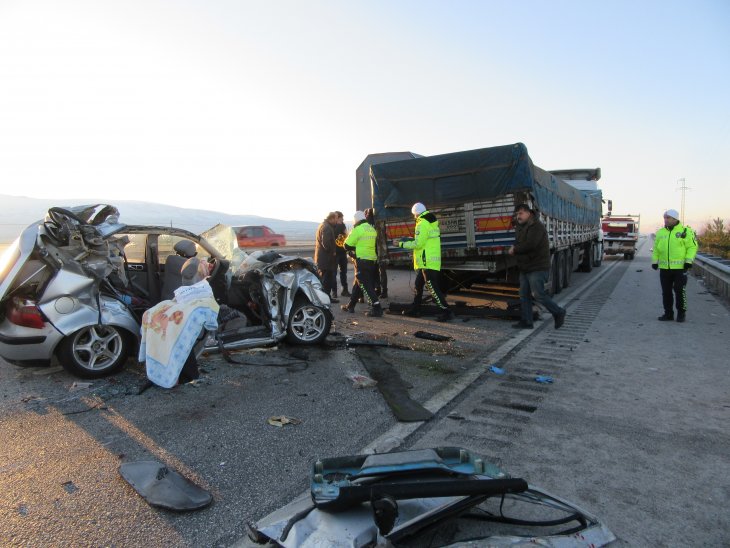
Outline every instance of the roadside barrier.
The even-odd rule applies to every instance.
[[[730,260],[703,253],[698,253],[694,262],[692,271],[695,276],[702,278],[707,289],[727,300],[730,299]]]

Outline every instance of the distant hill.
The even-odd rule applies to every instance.
[[[181,208],[173,206],[147,202],[118,200],[111,204],[120,210],[120,221],[127,224],[167,225],[189,230],[197,234],[219,223],[231,226],[252,225],[266,225],[276,232],[284,234],[291,240],[313,240],[318,224],[310,221],[282,220],[250,215],[232,215],[213,211]],[[0,194],[0,201],[3,213],[0,217],[0,243],[13,241],[23,229],[33,222],[44,217],[48,209],[55,206],[62,207],[109,202],[89,199],[56,200],[40,199]]]

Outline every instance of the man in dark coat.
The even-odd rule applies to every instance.
[[[344,297],[349,297],[350,293],[348,287],[347,277],[348,263],[349,262],[347,252],[344,247],[344,241],[347,237],[347,229],[344,221],[344,217],[343,213],[339,211],[335,211],[337,217],[337,221],[334,227],[335,238],[337,245],[336,250],[340,281],[342,287],[341,294]],[[337,297],[336,284],[335,286],[333,296]]]
[[[335,212],[330,212],[327,217],[318,227],[316,235],[314,260],[317,266],[322,282],[324,292],[330,296],[334,290],[336,292],[337,282],[336,278],[338,263],[337,265],[336,243],[334,230],[337,220],[337,216]],[[336,303],[340,301],[332,297],[331,302]]]
[[[533,329],[533,299],[543,305],[553,316],[556,330],[562,326],[567,312],[554,302],[546,293],[545,286],[549,278],[551,263],[550,251],[548,235],[545,227],[536,216],[536,212],[526,204],[519,204],[515,212],[517,222],[515,244],[509,250],[509,254],[515,256],[519,271],[520,289],[521,320],[512,326],[516,328]]]

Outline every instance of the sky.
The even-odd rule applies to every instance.
[[[342,210],[349,219],[355,207],[355,170],[369,153],[401,151],[430,155],[523,142],[535,164],[545,170],[601,167],[603,198],[613,200],[614,213],[641,214],[644,232],[659,227],[664,209],[681,207],[680,178],[686,182],[686,222],[699,229],[715,216],[730,221],[730,1],[594,1],[333,1],[73,0],[58,1],[0,0],[0,194],[48,198],[133,199],[240,214],[319,221],[331,210]]]

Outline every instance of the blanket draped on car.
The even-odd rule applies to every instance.
[[[174,300],[163,301],[143,314],[139,360],[146,363],[147,378],[154,383],[164,388],[171,388],[177,384],[181,370],[203,328],[216,330],[219,305],[212,297],[202,296],[198,298],[186,299],[181,303]]]

